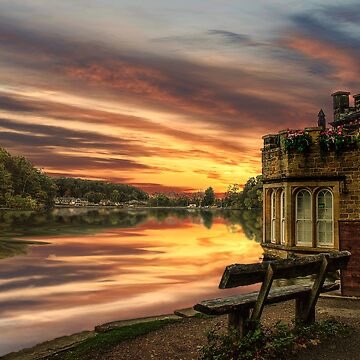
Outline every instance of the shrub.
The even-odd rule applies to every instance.
[[[297,151],[301,153],[306,153],[309,149],[311,145],[312,141],[311,137],[307,132],[300,130],[288,130],[286,134],[285,135],[285,147],[286,151]]]
[[[252,360],[287,359],[300,348],[305,348],[309,345],[315,345],[319,343],[323,340],[338,335],[344,334],[349,330],[346,326],[334,320],[327,320],[312,324],[307,326],[301,325],[294,327],[278,322],[272,330],[266,329],[259,325],[245,336],[240,339],[236,332],[225,335],[218,334],[215,330],[207,334],[208,344],[202,347],[200,357],[201,360]]]

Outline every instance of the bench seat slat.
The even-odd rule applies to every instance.
[[[208,315],[220,315],[235,312],[241,308],[246,307],[252,308],[255,305],[259,292],[253,292],[251,293],[233,296],[202,301],[194,306],[195,310]],[[270,304],[288,300],[294,299],[302,295],[309,294],[312,288],[312,284],[308,284],[304,285],[293,285],[276,288],[274,288],[270,291],[265,304]],[[331,283],[325,283],[320,291],[323,293],[339,289],[339,284]]]

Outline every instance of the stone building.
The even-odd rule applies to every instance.
[[[324,252],[338,250],[349,250],[353,254],[347,270],[342,273],[342,293],[348,295],[360,295],[360,136],[359,132],[360,116],[360,95],[354,95],[354,107],[350,106],[349,92],[339,91],[333,94],[334,120],[331,124],[332,128],[326,128],[325,116],[322,109],[319,113],[318,126],[297,130],[288,130],[264,136],[264,147],[262,151],[262,169],[264,185],[263,200],[263,217],[264,221],[263,246],[267,253],[284,257],[292,254]]]

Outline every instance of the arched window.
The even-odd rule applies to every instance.
[[[285,244],[285,192],[283,189],[280,196],[280,242],[281,244]]]
[[[304,189],[299,191],[296,195],[296,245],[305,246],[312,246],[312,212],[311,193],[307,190]]]
[[[271,241],[272,243],[276,243],[276,193],[274,189],[271,194]]]
[[[333,246],[334,241],[333,236],[333,196],[330,190],[326,189],[319,191],[316,198],[317,200],[316,224],[317,228],[317,246],[322,247],[326,247]]]

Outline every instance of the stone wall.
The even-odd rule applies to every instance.
[[[285,178],[298,178],[305,177],[317,179],[321,182],[322,178],[334,179],[341,178],[340,183],[340,219],[356,220],[360,220],[360,150],[357,148],[345,150],[339,154],[332,151],[322,155],[318,142],[318,138],[321,128],[310,128],[306,129],[313,139],[313,143],[308,154],[302,154],[295,151],[289,152],[285,152],[285,132],[281,132],[276,135],[269,135],[264,137],[264,148],[262,152],[262,173],[264,178],[264,182]]]
[[[264,192],[268,189],[278,185],[285,186],[291,182],[291,189],[298,187],[331,187],[334,195],[335,249],[349,250],[352,254],[348,269],[342,272],[341,278],[343,295],[354,296],[360,296],[360,148],[348,148],[337,154],[333,151],[322,154],[318,140],[321,131],[320,127],[306,129],[312,138],[312,145],[308,152],[304,154],[294,151],[289,152],[285,151],[285,131],[275,135],[268,135],[264,137],[264,147],[262,153],[262,159],[264,184]],[[287,240],[289,246],[293,243],[294,224],[289,224],[288,234],[292,238]],[[265,207],[264,212],[264,225],[268,216]],[[289,213],[288,219],[295,217],[292,209]],[[294,208],[293,204],[288,204],[288,208]],[[268,239],[264,231],[264,240]],[[274,248],[280,247],[277,244]]]

